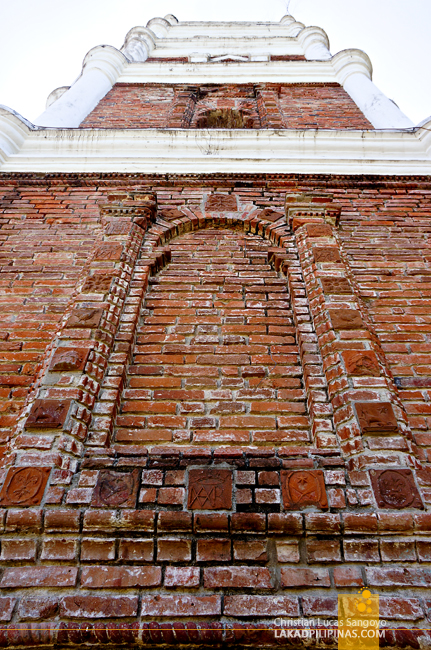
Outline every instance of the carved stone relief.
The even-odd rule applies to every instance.
[[[189,481],[188,504],[189,509],[200,509],[204,510],[225,509],[232,509],[232,474],[230,470],[203,470],[193,469],[189,471]]]
[[[322,286],[325,293],[334,294],[352,294],[352,289],[347,279],[339,277],[321,277]]]
[[[89,352],[89,350],[85,349],[61,347],[56,350],[51,361],[49,368],[50,372],[75,371],[81,371],[84,369]]]
[[[208,211],[237,211],[238,209],[236,200],[235,196],[231,195],[219,194],[212,194],[207,200],[205,208]]]
[[[371,470],[371,481],[378,506],[382,508],[399,509],[408,507],[419,508],[424,508],[412,474],[411,470],[407,469],[385,469],[383,470]]]
[[[50,400],[36,399],[32,406],[30,413],[26,421],[25,426],[27,428],[46,428],[50,429],[55,428],[61,428],[66,420],[70,404],[70,400]]]
[[[333,328],[338,330],[347,329],[360,329],[364,327],[364,324],[360,313],[358,310],[348,309],[329,309],[329,313]]]
[[[93,495],[92,502],[92,506],[103,507],[107,507],[132,508],[136,506],[137,495],[139,486],[139,470],[134,470],[128,473],[117,472],[109,470],[101,470],[98,479]]]
[[[319,470],[301,470],[299,471],[282,471],[281,474],[283,503],[286,509],[296,509],[308,506],[315,506],[324,509],[328,507],[323,471]]]
[[[391,402],[356,402],[355,407],[359,424],[363,433],[367,434],[378,433],[393,433],[399,430]]]
[[[94,293],[101,292],[105,293],[110,289],[112,282],[113,276],[109,274],[94,274],[96,275],[89,276],[86,280],[81,293]]]
[[[307,234],[311,237],[330,237],[333,235],[332,230],[330,226],[326,224],[307,224],[306,228],[307,230]]]
[[[313,249],[314,261],[317,263],[325,263],[329,262],[333,263],[337,263],[341,262],[341,258],[338,249],[334,247],[314,247]]]
[[[348,350],[342,352],[343,359],[345,364],[347,373],[353,376],[379,376],[380,372],[377,358],[374,352],[365,350]]]
[[[19,468],[10,468],[7,474],[5,482],[0,493],[0,502],[1,506],[35,506],[41,503],[50,472],[50,468],[38,467],[23,467]]]
[[[94,260],[120,260],[123,248],[122,244],[110,244],[106,243],[99,245],[95,252]]]
[[[93,328],[98,326],[100,322],[103,312],[103,308],[75,308],[71,314],[66,324],[66,328]]]

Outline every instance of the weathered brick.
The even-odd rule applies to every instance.
[[[248,588],[271,589],[271,579],[270,574],[267,568],[255,567],[236,566],[234,567],[217,567],[204,569],[204,586],[207,588],[218,588],[222,587],[239,588]]]
[[[138,609],[138,597],[129,595],[125,596],[116,596],[112,595],[108,596],[78,595],[63,597],[60,602],[60,615],[65,617],[87,619],[110,618],[118,618],[136,616]]]
[[[101,588],[119,588],[142,587],[148,587],[159,586],[161,583],[161,569],[157,567],[128,567],[106,566],[100,566],[96,567],[83,567],[81,575],[81,587],[94,589]]]
[[[215,538],[213,539],[201,539],[197,541],[196,560],[199,562],[223,562],[230,561],[232,557],[231,542],[229,539],[221,538]]]
[[[224,613],[226,616],[243,617],[276,617],[299,616],[299,606],[297,598],[285,596],[262,596],[242,595],[240,596],[226,596],[224,603]]]
[[[13,612],[17,599],[10,597],[0,597],[0,621],[4,622],[8,622],[11,620]]]
[[[165,572],[165,579],[164,581],[165,587],[190,587],[188,588],[198,587],[200,582],[200,569],[197,567],[177,567],[166,567]]]
[[[192,596],[180,594],[173,596],[165,595],[145,596],[142,597],[141,614],[143,616],[171,617],[182,616],[217,616],[221,614],[221,600],[220,596]]]
[[[80,556],[82,561],[107,561],[115,559],[115,539],[91,538],[83,538],[81,542],[81,552]]]
[[[3,539],[1,543],[1,554],[0,558],[3,560],[35,560],[36,556],[36,541],[32,539]]]
[[[185,562],[191,560],[191,542],[190,540],[175,538],[158,538],[157,559],[158,561],[179,562]]]
[[[30,567],[21,566],[14,568],[5,568],[3,576],[0,582],[0,587],[72,587],[76,584],[78,569],[73,567],[38,566]]]

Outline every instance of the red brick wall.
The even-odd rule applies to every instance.
[[[3,445],[16,433],[9,462],[28,467],[33,481],[41,474],[37,466],[52,468],[47,489],[37,487],[35,502],[27,503],[9,489],[10,474],[4,479],[0,560],[0,618],[9,628],[2,644],[138,643],[138,639],[172,643],[274,644],[273,619],[301,615],[334,619],[338,593],[354,593],[364,585],[380,595],[381,614],[393,628],[429,627],[429,606],[425,591],[430,558],[429,367],[431,320],[428,307],[428,283],[431,181],[427,178],[288,176],[131,177],[110,175],[2,176],[1,271],[0,421]],[[399,424],[397,431],[350,433],[352,402],[376,403],[379,395],[386,394]],[[64,430],[21,428],[36,397],[54,400],[75,400],[78,406]],[[399,471],[421,500],[380,506],[371,468]],[[94,351],[84,370],[47,372],[52,350],[60,344]],[[286,195],[314,196],[315,214],[325,204],[329,221],[316,231],[301,223],[313,212],[292,201],[292,229],[283,216]],[[99,329],[69,327],[62,316],[100,307],[109,315]],[[430,646],[427,632],[386,631],[386,648]],[[315,483],[310,505],[295,503],[287,481],[299,470]],[[348,375],[344,354],[366,350],[377,359],[370,375]],[[360,311],[361,327],[338,330],[325,316],[341,309]],[[109,294],[83,291],[89,274],[116,275]],[[322,277],[345,277],[351,294],[327,294]],[[149,213],[139,192],[156,192],[158,200],[158,222],[148,225]],[[328,227],[336,206],[340,208],[340,225]],[[358,465],[367,453],[375,465]],[[124,430],[133,432],[128,440],[118,436]],[[353,445],[362,441],[366,454]]]
[[[279,128],[372,129],[372,126],[342,87],[337,84],[269,84],[253,84],[191,87],[183,85],[172,86],[161,84],[116,84],[81,124],[81,128],[160,128],[195,125],[201,108],[226,108],[245,109],[250,111],[255,123],[254,128]],[[192,118],[188,117],[185,124],[178,124],[172,121],[178,95],[185,92],[196,98]],[[269,125],[258,112],[257,103],[261,91],[270,92],[274,97],[272,110],[277,112],[277,120]]]

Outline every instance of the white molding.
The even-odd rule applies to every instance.
[[[428,130],[430,123],[417,130],[403,131],[248,130],[199,130],[189,129],[153,130],[37,129],[32,131],[13,114],[8,114],[8,122],[13,144],[6,144],[3,154],[4,161],[0,168],[1,172],[83,172],[170,173],[303,173],[404,175],[431,174],[431,138]]]
[[[7,161],[11,157],[17,154],[21,148],[25,140],[31,132],[33,125],[16,112],[6,106],[0,105],[0,172],[2,169],[2,164]]]
[[[309,60],[327,60],[331,59],[331,54],[329,50],[329,40],[325,31],[318,27],[306,27],[299,32],[298,36],[298,40],[304,51],[305,56]]]
[[[39,116],[36,121],[39,126],[54,127],[77,127],[114,85],[127,61],[126,57],[118,50],[110,46],[99,46],[89,51],[84,60],[81,74],[77,81]]]
[[[157,38],[153,32],[145,27],[133,27],[127,34],[121,50],[130,61],[135,62],[144,62],[151,54],[156,46],[156,42]]]
[[[163,83],[167,84],[184,83],[261,83],[265,82],[286,83],[319,83],[338,82],[334,69],[330,61],[258,61],[221,63],[204,61],[199,62],[179,63],[134,63],[126,66],[117,81],[119,83]],[[199,56],[193,52],[193,57]],[[210,56],[207,51],[205,57]]]
[[[68,90],[69,90],[70,86],[62,86],[64,87],[59,87],[53,90],[48,96],[46,102],[46,110],[50,106],[56,101]]]

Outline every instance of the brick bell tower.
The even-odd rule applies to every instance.
[[[77,82],[50,94],[47,108],[34,125],[9,109],[0,108],[0,237],[1,241],[0,410],[1,475],[0,646],[20,648],[257,647],[336,648],[337,615],[347,616],[337,598],[354,593],[352,608],[378,598],[386,648],[430,648],[431,479],[431,318],[430,314],[431,120],[416,127],[371,82],[371,65],[366,53],[350,49],[331,56],[326,32],[286,16],[278,23],[182,23],[171,14],[130,30],[121,50],[102,45],[88,52]]]

